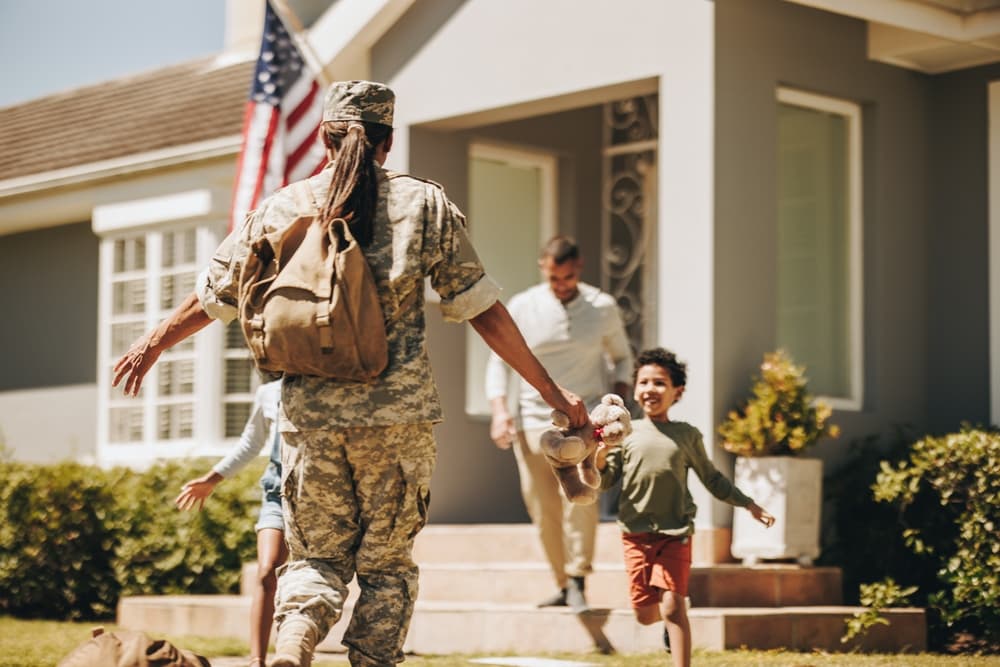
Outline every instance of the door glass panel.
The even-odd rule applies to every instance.
[[[513,295],[540,281],[537,259],[543,233],[543,201],[546,176],[542,167],[474,156],[469,161],[469,201],[468,214],[470,235],[487,272],[503,289],[502,299],[506,302]],[[484,390],[485,369],[490,349],[470,327],[467,334],[466,395],[466,412],[475,415],[489,415],[490,411]]]

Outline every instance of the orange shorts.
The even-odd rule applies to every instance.
[[[633,609],[658,603],[664,590],[672,591],[683,597],[687,595],[688,584],[691,566],[691,541],[690,536],[679,538],[656,533],[623,533],[622,538],[626,571],[629,581],[630,599]]]

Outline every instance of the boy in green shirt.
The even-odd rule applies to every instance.
[[[602,475],[602,489],[608,489],[621,479],[622,485],[618,516],[630,585],[630,599],[639,624],[650,625],[661,620],[665,623],[664,643],[672,652],[675,667],[689,667],[691,651],[690,628],[685,601],[691,564],[691,545],[696,507],[687,486],[687,471],[693,469],[708,491],[719,500],[748,510],[767,527],[774,523],[774,517],[744,494],[714,466],[705,449],[701,433],[691,424],[671,421],[668,416],[669,409],[684,393],[686,382],[686,364],[677,360],[675,354],[661,347],[641,352],[636,361],[634,377],[634,396],[646,417],[633,423],[633,431],[620,448],[598,450],[597,465]]]

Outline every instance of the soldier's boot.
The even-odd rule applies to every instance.
[[[317,628],[309,618],[298,616],[284,619],[279,625],[276,641],[276,655],[270,667],[309,667],[312,662],[313,653],[317,640]]]

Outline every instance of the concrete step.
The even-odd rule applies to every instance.
[[[545,558],[536,529],[530,524],[518,523],[514,524],[431,524],[422,529],[415,539],[414,558],[419,564],[462,562],[466,563],[509,562],[545,562]],[[597,529],[594,561],[601,563],[623,563],[623,558],[619,527],[614,522],[601,522]]]
[[[695,607],[769,607],[841,604],[841,570],[829,567],[803,567],[796,565],[760,565],[752,567],[737,565],[693,566],[689,586],[689,594]],[[433,562],[421,565],[419,600],[426,601],[532,605],[555,592],[555,584],[548,566],[541,562],[510,562],[454,563]],[[629,609],[628,582],[622,563],[598,563],[586,581],[586,597],[593,608]],[[250,595],[256,574],[256,563],[244,564],[241,589],[244,595]],[[349,586],[351,599],[357,598],[357,585],[353,580]]]
[[[537,609],[528,605],[439,602],[418,602],[405,646],[407,652],[430,654],[513,652],[523,654],[553,652],[587,652],[596,649],[626,654],[661,651],[661,625],[639,626],[628,609],[597,609],[578,617],[567,609]],[[891,625],[877,626],[862,640],[846,644],[840,643],[846,619],[861,608],[841,606],[812,606],[768,608],[732,608],[692,607],[689,612],[694,647],[712,650],[746,648],[842,651],[855,649],[893,652],[922,651],[926,649],[926,623],[922,609],[892,609],[884,613]],[[123,628],[142,630],[152,634],[227,636],[247,640],[250,599],[244,596],[151,596],[122,598],[118,610],[118,622]],[[343,650],[340,644],[352,604],[349,600],[344,616],[318,648],[328,651]]]

